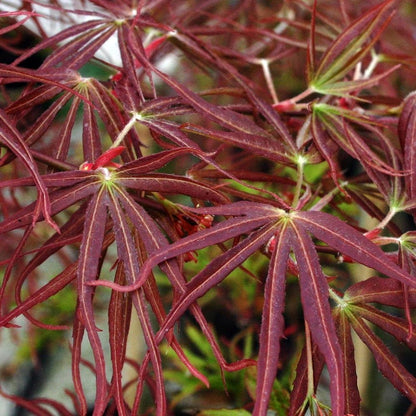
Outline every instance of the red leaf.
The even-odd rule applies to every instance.
[[[76,276],[77,264],[75,263],[65,269],[65,270],[39,289],[24,301],[17,306],[11,311],[0,318],[0,326],[4,326],[8,324],[9,321],[23,314],[31,308],[56,294],[70,283]]]
[[[398,308],[403,308],[405,304],[403,284],[397,280],[393,279],[388,279],[380,277],[372,277],[361,282],[358,282],[353,285],[345,292],[344,296],[348,303],[371,303],[373,302],[391,306]],[[410,288],[408,291],[409,298],[408,299],[410,308],[416,308],[416,289]]]
[[[168,244],[167,239],[144,209],[136,203],[129,195],[124,192],[119,192],[118,197],[122,205],[130,219],[142,237],[145,246],[148,253],[153,253],[160,249]],[[198,304],[192,304],[191,310],[205,335],[210,343],[216,357],[222,368],[231,371],[241,368],[248,364],[252,365],[254,363],[249,360],[244,360],[240,363],[228,364],[225,360],[214,336]],[[168,277],[171,282],[174,289],[180,296],[186,292],[186,279],[180,271],[178,264],[175,260],[160,263],[160,268]],[[200,373],[189,363],[184,354],[179,351],[179,346],[173,343],[172,346],[189,370],[191,374],[200,379],[205,385],[209,384],[205,376]]]
[[[358,304],[351,307],[352,311],[357,315],[376,325],[383,330],[391,334],[399,341],[406,344],[411,350],[416,350],[416,325],[411,323],[410,322],[411,327],[409,329],[409,322],[405,319],[397,317],[377,309],[369,305]]]
[[[93,197],[89,204],[86,214],[86,218],[79,258],[77,277],[78,311],[80,319],[86,330],[95,360],[96,384],[95,410],[97,414],[103,414],[106,407],[108,398],[104,353],[95,322],[92,302],[93,290],[87,283],[96,279],[99,273],[99,266],[107,214],[106,197],[105,188],[101,188],[99,192]]]
[[[382,374],[392,383],[395,388],[407,397],[414,403],[416,402],[416,380],[399,361],[370,329],[361,318],[350,316],[351,324],[358,335],[371,351],[374,357],[378,367]]]
[[[120,155],[126,148],[125,146],[117,146],[113,148],[111,148],[106,151],[95,160],[93,164],[93,170],[97,169],[101,167],[107,167],[113,159]]]
[[[318,256],[311,238],[301,224],[296,221],[292,221],[292,227],[294,234],[292,241],[293,248],[298,266],[299,272],[299,280],[303,310],[305,319],[309,325],[313,340],[318,346],[325,359],[330,376],[330,386],[332,410],[334,416],[344,416],[345,398],[344,375],[344,367],[342,359],[342,351],[336,333],[335,325],[332,317],[328,297],[329,297],[328,284],[320,266]]]
[[[360,396],[357,383],[356,365],[354,355],[354,346],[351,334],[351,328],[347,317],[340,308],[336,308],[334,317],[338,336],[342,350],[342,356],[344,360],[344,370],[346,394],[345,395],[346,402],[345,403],[345,413],[349,415],[359,416],[360,412]]]
[[[399,136],[403,150],[404,160],[404,169],[409,173],[405,177],[407,191],[410,198],[416,197],[416,93],[412,93],[406,97],[403,103],[403,108],[400,116],[398,130]]]
[[[351,257],[354,261],[376,270],[388,276],[398,280],[411,287],[416,288],[416,283],[415,279],[396,264],[392,262],[388,256],[382,251],[380,247],[373,243],[351,226],[332,215],[322,212],[310,211],[308,212],[298,212],[295,214],[296,222],[300,222],[307,230],[336,250]]]
[[[117,176],[117,183],[128,188],[137,189],[142,191],[157,192],[164,194],[169,194],[176,193],[193,197],[198,199],[220,203],[224,203],[228,202],[225,196],[216,190],[211,186],[182,176],[177,175],[161,174],[155,173],[153,174],[145,174],[138,176]]]
[[[110,287],[114,289],[127,292],[135,290],[142,285],[145,280],[155,266],[162,262],[186,253],[193,250],[196,250],[225,241],[245,233],[267,225],[270,222],[271,212],[269,211],[253,218],[248,217],[238,218],[232,218],[209,228],[183,238],[166,247],[162,247],[147,260],[142,269],[140,278],[134,285],[122,287],[109,282],[103,281],[91,282],[90,285],[101,285]],[[233,257],[239,255],[233,246],[232,255],[228,251],[214,261],[221,262],[228,257],[222,257],[225,255]],[[269,237],[262,243],[265,244],[273,233],[270,233]],[[217,266],[211,266],[215,271]],[[245,243],[249,248],[250,243]],[[205,270],[204,275],[208,272]]]
[[[397,0],[386,0],[371,9],[361,16],[354,22],[343,32],[337,38],[323,56],[311,84],[316,90],[326,92],[325,87],[335,81],[342,79],[370,50],[390,20]]]
[[[283,337],[284,323],[282,314],[284,309],[286,270],[290,249],[291,232],[289,233],[287,227],[282,227],[276,247],[272,255],[266,280],[261,329],[259,339],[260,345],[257,369],[257,382],[255,406],[253,412],[253,416],[265,416],[268,410],[268,406],[273,385],[276,375],[280,352],[280,338]]]
[[[307,349],[305,345],[303,349],[296,368],[296,377],[293,384],[293,389],[290,395],[290,401],[289,416],[300,416],[305,414],[305,400],[307,399],[308,389],[308,364]],[[312,341],[312,346],[311,351],[313,366],[314,387],[317,388],[319,381],[325,362],[324,356],[319,350],[318,346]]]
[[[0,140],[22,161],[29,171],[33,178],[38,190],[38,198],[33,210],[32,223],[34,225],[41,215],[42,213],[46,220],[55,230],[59,232],[59,228],[51,218],[51,212],[50,199],[48,193],[32,157],[28,148],[22,137],[4,111],[0,109]]]

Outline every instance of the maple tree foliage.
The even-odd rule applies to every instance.
[[[416,304],[415,232],[416,192],[416,118],[414,26],[405,0],[364,1],[344,0],[262,2],[258,1],[79,0],[72,9],[59,0],[41,3],[50,14],[39,12],[35,1],[26,0],[0,11],[6,23],[0,30],[1,47],[14,58],[0,64],[1,107],[0,112],[0,233],[3,241],[0,322],[3,331],[20,333],[16,318],[24,318],[28,326],[46,331],[71,332],[72,390],[69,394],[76,414],[87,415],[89,405],[81,369],[89,366],[95,379],[94,415],[154,414],[160,416],[175,414],[175,399],[166,386],[170,371],[161,350],[167,347],[196,383],[193,391],[213,388],[210,379],[175,328],[192,318],[218,364],[223,391],[227,391],[226,374],[236,372],[246,377],[241,401],[227,414],[265,416],[269,410],[291,415],[313,414],[352,415],[364,414],[355,367],[353,333],[367,345],[381,374],[416,406],[416,378],[379,334],[386,333],[413,351],[416,347],[416,329],[411,317]],[[225,309],[228,295],[221,297],[222,286],[248,300],[248,285],[254,288],[250,301],[229,306],[241,324],[234,341],[212,323],[204,301],[211,292]],[[1,390],[0,394],[37,415],[49,414],[48,406],[64,416],[72,412],[53,398],[24,398]],[[133,364],[126,354],[132,314],[138,317],[146,348],[142,361]],[[48,315],[48,302],[71,290],[71,312],[60,321]],[[35,46],[19,45],[19,36],[30,22],[37,33]],[[108,340],[101,336],[97,316],[99,306],[107,311]],[[247,353],[235,339],[254,332],[255,340]],[[350,264],[372,269],[371,277],[360,279]],[[105,54],[107,41],[113,40],[119,60]],[[127,383],[122,370],[133,365],[137,378]],[[87,340],[94,362],[87,362],[80,345]],[[51,35],[46,22],[58,19],[64,24]],[[326,384],[331,400],[321,401],[317,388]],[[134,400],[126,400],[126,390],[134,385]],[[300,316],[294,319],[292,303],[297,302]],[[40,62],[32,68],[26,64],[35,56]],[[362,220],[365,216],[375,219],[376,225]],[[288,386],[275,384],[287,376]],[[145,391],[154,399],[149,406]]]

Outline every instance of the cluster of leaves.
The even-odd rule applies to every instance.
[[[15,57],[11,64],[0,63],[1,104],[0,115],[2,240],[8,242],[4,250],[0,324],[7,331],[14,331],[14,319],[23,315],[30,324],[47,330],[72,330],[73,403],[77,415],[85,415],[88,405],[79,367],[87,363],[96,379],[95,414],[138,414],[146,386],[155,404],[141,411],[162,416],[170,413],[159,344],[165,341],[193,376],[208,387],[209,382],[197,360],[192,360],[173,329],[188,311],[208,343],[222,372],[256,367],[257,379],[237,414],[266,415],[276,394],[276,375],[283,370],[281,339],[289,331],[283,317],[289,314],[285,298],[288,278],[296,282],[304,322],[294,330],[303,347],[295,369],[289,398],[284,399],[290,416],[311,412],[356,415],[360,412],[352,331],[369,347],[379,369],[395,388],[416,405],[416,379],[373,331],[372,323],[413,349],[416,337],[410,313],[416,306],[416,290],[413,218],[416,206],[416,95],[411,94],[415,68],[413,28],[404,0],[365,1],[339,0],[270,2],[246,1],[140,0],[82,0],[70,11],[56,0],[43,4],[68,27],[48,36],[43,15],[35,11],[36,1],[26,0],[14,11],[0,11],[7,23],[0,31],[2,47]],[[228,363],[199,299],[237,271],[241,279],[248,274],[256,274],[256,296],[263,303],[257,346],[250,357],[240,354],[233,363]],[[132,313],[138,316],[148,352],[138,364],[133,403],[126,402],[122,370],[132,363],[125,357]],[[70,286],[74,292],[73,313],[69,323],[45,323],[41,305]],[[107,374],[103,344],[96,321],[95,303],[108,290],[99,286],[112,288],[107,304],[112,376]],[[71,413],[56,401],[41,398],[30,400],[8,395],[18,404],[39,415],[49,414],[44,406],[52,406],[62,415]],[[40,33],[36,47],[17,47],[20,30],[30,20]],[[358,263],[382,274],[360,282],[348,269],[347,263]],[[330,403],[322,405],[316,393],[325,365],[329,374]],[[98,54],[109,39],[115,39],[121,62],[114,62]],[[247,269],[243,262],[257,256],[269,257],[267,272]],[[167,279],[170,291],[169,304],[153,272],[157,265]],[[95,362],[85,362],[80,346],[87,336]],[[364,212],[379,221],[375,228],[356,221]],[[61,270],[45,276],[44,268],[51,260],[61,265]],[[204,265],[198,258],[198,251],[210,247],[213,254]],[[30,70],[25,64],[38,53],[43,58],[39,66]],[[405,225],[393,222],[399,212],[407,213]],[[112,260],[115,246],[116,256],[112,273],[105,267],[107,259]],[[398,309],[398,316],[385,312],[384,305]],[[87,76],[92,67],[99,68],[101,76]]]

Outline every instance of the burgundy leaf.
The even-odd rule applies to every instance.
[[[379,369],[384,376],[392,383],[395,388],[407,397],[413,402],[416,402],[416,380],[391,352],[359,317],[350,318],[351,324],[358,335],[371,351]]]
[[[175,303],[174,307],[168,315],[163,325],[159,330],[157,338],[158,342],[164,336],[168,329],[172,327],[189,307],[199,298],[204,295],[207,291],[219,283],[227,277],[229,273],[242,263],[251,255],[269,240],[276,230],[276,226],[273,224],[264,227],[253,233],[250,237],[240,242],[220,256],[216,258],[204,269],[195,276],[187,285],[185,294]]]
[[[95,108],[104,124],[107,131],[113,141],[116,139],[127,123],[122,110],[120,110],[119,105],[113,94],[100,82],[94,78],[89,79],[87,84],[92,103],[94,104],[91,106]],[[128,138],[134,140],[136,137],[131,129],[127,134],[125,140]]]
[[[251,218],[233,218],[218,224],[212,227],[190,235],[179,240],[167,247],[163,247],[152,255],[142,268],[140,278],[134,285],[130,286],[121,287],[105,281],[90,282],[91,285],[101,285],[110,287],[114,289],[126,292],[134,290],[141,286],[150,273],[152,268],[162,262],[186,253],[228,240],[232,238],[266,225],[270,222],[270,214]],[[239,253],[236,252],[234,247],[232,257]]]
[[[409,328],[409,322],[405,319],[397,317],[377,309],[369,305],[356,304],[352,307],[352,311],[357,315],[371,322],[392,335],[401,342],[406,343],[409,348],[416,351],[416,325],[411,323],[412,328]]]
[[[39,416],[53,416],[53,413],[38,404],[36,399],[32,400],[28,400],[15,395],[8,394],[4,392],[4,391],[0,389],[0,395],[14,402],[18,406],[31,412],[31,414]],[[69,413],[64,413],[65,416]]]
[[[337,158],[335,157],[337,150],[328,133],[322,124],[316,111],[312,111],[312,117],[311,130],[314,141],[320,153],[328,163],[333,181],[337,184],[339,180],[339,175],[340,169],[338,163]]]
[[[169,194],[176,193],[187,195],[198,199],[220,203],[226,203],[227,199],[219,192],[214,190],[211,186],[178,175],[156,174],[144,174],[136,177],[120,175],[117,176],[117,183],[128,188],[137,189],[141,191],[147,191],[165,193]]]
[[[109,340],[112,365],[113,369],[112,386],[117,407],[118,414],[122,416],[127,416],[128,412],[124,401],[122,379],[122,371],[126,356],[127,338],[129,331],[131,312],[131,296],[124,296],[121,292],[113,291],[111,295],[108,311],[109,333]],[[115,280],[119,284],[125,283],[125,277],[122,265],[118,263]]]
[[[55,118],[57,114],[73,95],[69,92],[66,92],[59,97],[58,97],[48,109],[44,112],[42,114],[32,126],[32,127],[27,130],[24,135],[24,140],[29,146],[38,141],[51,125]]]
[[[196,111],[202,113],[207,118],[231,130],[254,135],[261,136],[268,135],[267,133],[248,118],[240,114],[230,110],[218,107],[204,100],[198,95],[166,74],[160,71],[156,67],[151,66],[152,70],[178,93],[182,97],[191,105],[195,108]],[[129,44],[139,60],[143,60],[140,49],[132,42]]]
[[[108,199],[108,205],[111,217],[112,217],[114,225],[114,230],[117,247],[118,258],[122,261],[124,268],[124,273],[126,277],[126,281],[130,284],[133,284],[139,276],[139,257],[133,237],[130,230],[129,224],[127,223],[125,214],[120,205],[113,192],[109,192]]]
[[[204,44],[200,46],[198,45],[199,41],[195,36],[191,38],[191,34],[188,31],[185,36],[182,32],[175,35],[175,40],[178,39],[186,43],[187,46],[192,48],[193,53],[192,55],[194,59],[195,56],[204,57],[207,62],[216,66],[225,72],[229,73],[245,92],[249,99],[260,113],[268,120],[270,124],[279,134],[284,143],[291,153],[295,153],[296,149],[288,129],[287,128],[280,118],[279,114],[275,111],[271,105],[262,100],[259,96],[250,86],[250,80],[243,79],[235,67],[229,64],[224,60],[217,56],[213,52],[208,50],[208,45]],[[262,136],[267,136],[266,132],[263,132]],[[278,144],[275,140],[273,147],[274,147]],[[287,161],[290,157],[282,158]],[[246,140],[247,145],[250,140]]]
[[[357,304],[362,303],[364,304],[373,302],[391,306],[398,308],[403,308],[405,304],[404,295],[403,284],[397,280],[384,278],[375,276],[360,282],[358,282],[348,288],[344,295],[345,299],[348,303]],[[412,288],[409,288],[408,293],[408,300],[410,308],[416,308],[416,289]]]
[[[262,313],[262,322],[259,340],[260,344],[257,368],[257,382],[255,406],[253,411],[253,415],[258,416],[266,415],[268,411],[268,406],[273,385],[276,375],[280,352],[280,339],[283,335],[284,323],[282,314],[284,309],[286,270],[288,258],[290,250],[291,234],[287,227],[283,226],[278,232],[278,240],[269,265],[269,269],[265,287],[264,301],[264,305]]]
[[[87,197],[96,192],[100,185],[100,180],[95,177],[90,175],[90,179],[87,180],[80,184],[76,184],[75,186],[57,190],[50,193],[49,197],[51,201],[50,208],[50,214],[54,215],[86,197]],[[0,234],[32,223],[35,213],[36,203],[33,203],[24,208],[23,208],[0,223]],[[42,215],[39,215],[38,220],[44,219]],[[86,175],[83,171],[82,174]]]
[[[205,155],[205,153],[199,150],[186,147],[186,148],[181,147],[174,149],[160,152],[147,156],[138,158],[137,160],[127,163],[118,169],[118,172],[122,174],[123,176],[127,174],[132,176],[150,172],[162,168],[169,162],[175,158],[181,156],[189,155],[193,155],[198,156]]]
[[[407,190],[410,198],[414,198],[416,195],[416,123],[416,94],[410,94],[404,101],[401,115],[399,121],[399,131],[398,129],[399,136],[403,150],[404,158],[404,169],[410,173],[405,178]]]
[[[116,25],[112,25],[111,23],[106,22],[100,27],[93,28],[87,31],[83,32],[74,39],[54,51],[44,62],[41,67],[42,70],[49,69],[58,65],[63,65],[68,68],[74,69],[78,69],[92,58],[98,49],[109,39],[116,29]]]
[[[13,319],[21,315],[34,306],[44,301],[57,293],[65,287],[76,278],[77,264],[75,263],[65,269],[65,270],[39,289],[24,301],[21,303],[10,312],[0,317],[0,326],[4,326]]]
[[[330,376],[330,386],[332,409],[334,416],[343,416],[345,404],[344,367],[342,359],[342,351],[336,333],[336,328],[331,313],[328,297],[329,297],[328,284],[320,266],[318,256],[313,243],[310,237],[297,218],[292,224],[293,233],[292,242],[295,255],[299,271],[299,280],[301,291],[301,297],[305,320],[307,321],[314,341],[318,346],[325,359]]]
[[[308,393],[308,364],[307,349],[306,345],[303,349],[296,368],[296,377],[293,384],[293,389],[290,396],[290,401],[289,416],[300,416],[305,414],[306,410],[305,403]],[[320,351],[317,345],[312,341],[311,353],[313,365],[313,379],[315,390],[318,384],[325,362],[324,356]]]
[[[85,327],[93,353],[95,362],[96,378],[96,388],[95,411],[98,415],[104,412],[107,402],[107,387],[104,354],[101,342],[97,332],[97,328],[95,322],[92,302],[93,294],[93,288],[86,283],[93,281],[98,277],[100,260],[102,249],[107,212],[106,201],[107,195],[102,187],[99,192],[93,197],[89,204],[86,214],[86,219],[80,253],[77,274],[77,289],[79,302],[78,309],[79,316],[82,323]]]
[[[97,121],[95,116],[95,112],[93,107],[88,105],[83,105],[83,125],[82,136],[83,152],[84,160],[91,162],[98,158],[102,151],[102,147],[100,137],[100,132]],[[87,99],[91,100],[91,95],[90,90],[86,87],[85,92]]]
[[[255,154],[276,161],[287,163],[289,159],[287,153],[279,141],[274,138],[240,132],[226,132],[218,130],[209,129],[202,126],[187,125],[183,127],[187,131],[206,137],[235,145],[242,148],[249,150]]]
[[[81,355],[81,349],[83,338],[85,331],[85,327],[77,315],[75,315],[73,326],[72,337],[73,341],[72,352],[72,361],[71,365],[73,382],[77,400],[75,403],[76,409],[78,406],[78,412],[81,416],[87,414],[87,402],[84,391],[82,383],[80,371]],[[77,311],[79,307],[79,300],[76,309]]]
[[[95,19],[82,23],[78,25],[73,25],[59,32],[55,35],[44,39],[44,40],[21,55],[14,61],[14,65],[17,65],[25,60],[29,57],[42,50],[50,47],[56,45],[64,40],[72,37],[84,31],[87,31],[103,24],[103,21]]]
[[[166,399],[163,376],[162,369],[161,357],[157,346],[157,342],[153,333],[149,316],[147,310],[145,300],[142,289],[140,289],[133,293],[133,304],[136,309],[146,343],[148,347],[149,355],[153,366],[153,370],[156,381],[155,395],[156,409],[156,416],[166,416]]]
[[[62,91],[59,87],[47,85],[42,85],[38,87],[32,88],[21,95],[18,99],[14,101],[7,107],[6,112],[12,115],[18,115],[20,116],[30,111],[36,106],[42,104],[56,96]]]
[[[118,197],[122,205],[130,219],[140,233],[142,237],[148,253],[153,253],[160,249],[168,243],[166,238],[144,209],[134,202],[130,196],[123,192],[119,192]],[[243,360],[239,363],[228,364],[225,360],[212,332],[199,306],[195,304],[191,306],[191,310],[205,335],[209,341],[221,367],[229,371],[240,369],[247,364],[253,365],[252,360]],[[186,279],[180,271],[177,263],[174,258],[173,260],[161,263],[160,267],[163,272],[166,273],[175,290],[181,295],[186,292]],[[208,380],[193,367],[182,354],[182,360],[192,374],[201,380],[204,384],[208,385]],[[179,348],[174,343],[172,346],[179,355]]]
[[[213,261],[208,268],[199,273],[187,286],[187,290],[175,305],[174,309],[168,315],[163,325],[159,330],[155,339],[157,343],[161,342],[166,333],[175,323],[187,308],[191,306],[196,299],[201,296],[214,285],[218,283],[226,277],[237,265],[242,263],[246,258],[255,251],[268,240],[275,230],[274,226],[258,231],[254,237],[240,243]],[[142,365],[142,369],[144,368],[148,358],[146,358]]]
[[[123,263],[127,283],[133,285],[139,277],[139,273],[138,254],[124,214],[118,202],[114,197],[114,194],[110,192],[108,196],[110,213],[115,225],[115,231],[118,254]],[[138,315],[145,340],[149,350],[154,372],[156,377],[156,395],[157,415],[162,416],[166,415],[166,400],[162,373],[161,358],[154,337],[149,317],[145,307],[144,298],[141,289],[140,292],[133,293],[133,303]]]
[[[33,210],[31,223],[34,224],[39,218],[42,215],[52,227],[58,230],[57,226],[51,218],[51,213],[50,198],[40,175],[31,155],[29,150],[24,141],[15,127],[4,111],[0,109],[0,140],[22,161],[29,171],[38,189],[38,198]]]
[[[8,25],[0,30],[0,36],[1,36],[8,32],[12,31],[23,25],[34,16],[39,16],[39,14],[34,12],[20,10],[16,12],[0,12],[0,18],[4,19],[5,18],[11,18],[11,20],[13,16],[24,17],[23,19],[15,22],[15,23]]]
[[[141,124],[146,126],[153,131],[166,137],[174,143],[181,147],[187,147],[199,150],[199,148],[196,143],[189,139],[187,135],[175,124],[171,122],[154,118],[153,116],[151,117],[144,116],[139,120]]]
[[[46,187],[69,187],[74,185],[80,182],[85,181],[86,178],[91,177],[91,174],[76,170],[65,172],[58,172],[50,174],[42,175],[42,180]],[[27,177],[25,178],[20,178],[8,180],[5,180],[0,183],[0,188],[9,187],[32,186],[36,183],[32,177]]]
[[[54,153],[55,157],[59,160],[67,160],[69,148],[70,147],[71,135],[75,123],[77,111],[79,110],[80,101],[78,97],[74,97],[70,108],[62,125],[58,134],[60,138],[59,144],[57,149],[54,149]]]
[[[380,35],[391,19],[396,0],[385,0],[362,15],[345,30],[341,34],[333,43],[322,58],[311,84],[316,91],[326,91],[326,85],[343,78],[371,49]]]
[[[345,399],[345,413],[349,415],[358,416],[360,413],[360,396],[357,383],[356,364],[354,354],[354,346],[351,334],[351,327],[346,314],[343,314],[341,308],[336,308],[334,315],[338,338],[342,349],[344,362],[345,386],[346,390]]]
[[[373,243],[355,229],[334,216],[323,212],[311,211],[307,212],[298,212],[295,214],[296,222],[301,224],[310,232],[333,248],[350,257],[357,262],[366,266],[374,269],[388,276],[398,280],[411,287],[416,288],[416,284],[415,279],[390,260],[388,256],[377,245]]]
[[[66,70],[62,72],[51,72],[50,74],[47,72],[39,74],[35,71],[28,69],[12,67],[0,63],[0,77],[3,77],[3,83],[8,82],[29,82],[41,83],[57,87],[61,90],[64,90],[69,92],[91,105],[83,96],[74,89],[66,85],[66,83],[73,84],[78,81],[78,75],[70,70]]]

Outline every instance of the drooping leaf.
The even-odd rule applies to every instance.
[[[87,209],[85,226],[81,246],[77,274],[77,290],[79,303],[77,306],[77,312],[82,323],[85,327],[95,360],[96,384],[95,410],[97,414],[102,414],[105,410],[108,398],[106,371],[104,355],[102,344],[98,335],[94,317],[94,313],[92,301],[94,289],[86,283],[96,280],[98,275],[107,214],[107,206],[106,202],[107,196],[105,191],[102,187],[99,192],[92,198]]]
[[[287,264],[292,236],[287,227],[283,226],[278,232],[278,240],[269,265],[269,269],[266,281],[261,329],[259,339],[260,344],[257,368],[257,382],[255,406],[253,411],[253,415],[258,416],[266,416],[269,402],[274,380],[276,376],[280,353],[280,339],[283,335],[284,325],[283,316],[285,293],[285,284]]]
[[[382,342],[371,330],[364,322],[361,318],[350,316],[350,321],[354,329],[363,342],[366,344],[371,351],[379,369],[384,376],[392,383],[395,388],[407,397],[413,402],[416,402],[416,380],[414,376],[410,374],[408,370],[402,365],[398,359]]]
[[[44,404],[51,406],[56,410],[63,416],[70,416],[71,412],[67,408],[57,401],[53,400],[37,399],[28,400],[17,395],[8,394],[1,389],[0,390],[0,396],[8,399],[15,403],[18,407],[25,409],[34,415],[41,416],[53,416],[52,410],[51,412],[44,406],[41,405]]]
[[[156,416],[166,416],[166,394],[165,392],[161,358],[157,345],[157,341],[153,332],[149,315],[146,306],[144,294],[141,287],[139,290],[133,293],[133,304],[138,316],[146,343],[148,347],[149,356],[152,363],[155,381],[154,394],[154,399],[156,406]]]
[[[54,215],[95,192],[100,185],[99,179],[93,175],[90,175],[90,177],[82,183],[55,191],[53,191],[49,194],[50,204],[50,215]],[[23,208],[0,223],[0,233],[4,233],[16,229],[20,228],[31,223],[36,212],[36,203],[33,203]],[[80,172],[82,175],[75,175],[78,181],[80,177],[85,176],[85,172]],[[43,219],[43,215],[39,215],[38,221]]]
[[[110,191],[109,196],[109,209],[114,222],[116,224],[115,234],[119,257],[123,263],[127,283],[134,284],[139,277],[139,265],[138,260],[139,256],[124,213],[114,193]],[[163,380],[161,358],[157,346],[148,314],[145,304],[145,299],[142,290],[138,292],[133,293],[133,305],[137,313],[149,352],[155,376],[156,382],[155,401],[156,399],[156,414],[162,416],[166,414],[166,402],[164,384]]]
[[[51,218],[51,213],[50,198],[48,193],[28,148],[20,134],[4,111],[0,109],[0,141],[8,147],[24,164],[30,172],[37,187],[38,193],[38,198],[33,209],[31,221],[33,225],[39,218],[42,215],[52,227],[58,230],[57,226]]]
[[[57,293],[65,287],[76,278],[77,263],[75,263],[65,269],[65,270],[39,289],[28,298],[17,306],[10,312],[4,315],[0,319],[0,326],[4,326],[10,322],[13,319],[23,314],[28,310],[49,298]]]
[[[305,406],[308,393],[308,381],[309,373],[308,375],[307,350],[306,345],[303,349],[296,368],[296,377],[293,384],[293,389],[291,393],[290,400],[289,416],[297,416],[304,415],[306,411],[306,407]],[[325,362],[324,356],[320,351],[317,345],[312,341],[311,353],[313,365],[313,384],[315,388],[318,386],[319,381]]]
[[[178,320],[190,306],[194,302],[213,287],[222,281],[237,267],[269,240],[275,231],[275,224],[265,226],[251,235],[251,237],[240,242],[220,256],[216,258],[204,269],[200,272],[187,284],[186,291],[176,303],[174,307],[168,315],[163,325],[159,330],[158,335],[163,336]]]
[[[334,317],[337,331],[337,335],[343,352],[342,356],[344,361],[345,393],[345,413],[349,415],[358,416],[360,413],[360,403],[361,399],[357,383],[356,364],[354,354],[354,346],[351,333],[351,325],[349,324],[348,317],[339,309],[335,309]]]
[[[152,253],[160,249],[168,244],[166,238],[144,209],[136,203],[127,193],[119,191],[118,197],[122,205],[130,219],[143,238],[143,241],[148,253]],[[249,360],[243,361],[239,363],[228,364],[225,360],[214,336],[199,306],[195,304],[191,306],[191,311],[211,345],[221,367],[230,371],[241,368],[246,364],[254,364]],[[159,264],[161,269],[171,282],[174,289],[180,296],[186,292],[186,281],[178,266],[176,259]],[[181,358],[191,374],[200,379],[204,384],[208,385],[208,380],[193,367],[182,353],[178,345],[174,341],[171,346]],[[161,324],[165,317],[164,309],[161,312]],[[145,359],[142,365],[145,366]],[[155,311],[156,316],[158,316],[157,312]],[[152,304],[152,300],[148,301]],[[146,285],[144,289],[146,292]]]
[[[297,220],[292,222],[291,227],[293,230],[292,244],[299,270],[299,280],[301,292],[302,305],[305,319],[308,322],[313,340],[318,346],[325,359],[330,376],[330,388],[332,409],[334,416],[344,416],[345,407],[344,364],[342,360],[342,351],[336,333],[335,325],[331,313],[331,309],[329,303],[329,297],[328,284],[320,266],[318,256],[311,238],[301,224]]]
[[[83,386],[82,384],[80,368],[81,362],[81,348],[83,339],[85,332],[85,326],[81,322],[80,317],[75,316],[73,323],[72,337],[73,341],[72,350],[72,363],[71,361],[72,376],[76,398],[74,401],[75,406],[78,411],[78,413],[82,415],[87,414],[87,402]],[[77,304],[77,310],[78,308],[79,300]]]
[[[416,325],[411,323],[412,329],[409,330],[409,322],[405,319],[397,317],[377,309],[369,305],[356,304],[351,308],[354,313],[378,326],[378,327],[394,336],[399,341],[404,343],[413,350],[416,350]]]

